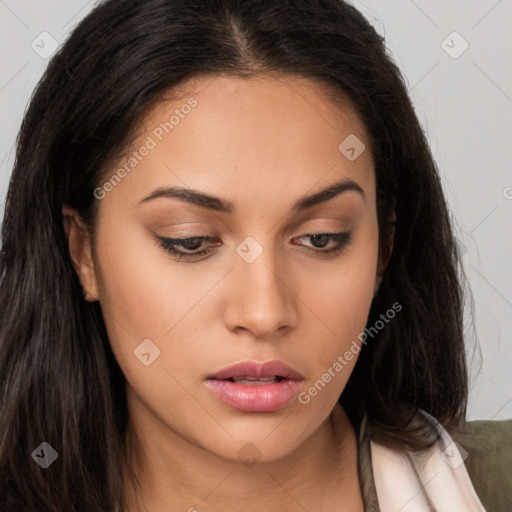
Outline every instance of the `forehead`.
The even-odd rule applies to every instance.
[[[326,143],[335,142],[348,131],[357,135],[369,142],[364,124],[349,99],[324,84],[303,77],[274,75],[261,75],[248,78],[221,75],[195,78],[166,93],[150,108],[137,127],[137,137],[152,132],[163,123],[171,121],[173,138],[177,140],[184,125],[208,140],[220,139],[225,130],[233,137],[246,140],[248,135],[255,143],[272,140],[281,143],[287,138],[287,146],[299,145],[306,138],[314,143],[318,139],[323,139],[330,133]],[[282,129],[286,128],[277,141],[272,137]],[[198,104],[191,109],[187,107],[192,98]],[[179,123],[181,130],[174,130]],[[167,130],[162,136],[168,135]],[[155,136],[160,139],[160,133]],[[181,122],[188,118],[186,123]]]
[[[345,99],[337,101],[318,83],[304,78],[284,76],[264,76],[245,78],[226,76],[208,76],[194,79],[169,92],[150,108],[140,123],[127,151],[110,170],[114,172],[123,165],[128,171],[113,195],[134,204],[157,186],[174,185],[204,189],[215,195],[225,195],[226,187],[233,202],[258,194],[268,198],[286,195],[299,196],[305,192],[345,177],[356,180],[363,188],[374,188],[374,170],[367,132],[357,113]],[[356,159],[349,158],[353,153],[346,153],[353,148],[362,154]]]

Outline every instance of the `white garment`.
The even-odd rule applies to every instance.
[[[417,454],[408,451],[402,452],[391,449],[370,440],[373,476],[379,505],[381,512],[486,512],[476,493],[464,464],[465,452],[456,444],[438,421],[425,411],[421,410],[440,434],[438,441],[428,451]]]

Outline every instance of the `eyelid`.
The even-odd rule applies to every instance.
[[[219,237],[214,237],[207,235],[199,235],[169,238],[156,235],[156,240],[163,249],[176,256],[181,260],[188,260],[189,262],[200,261],[208,254],[214,251],[215,246],[223,245],[222,241],[200,251],[196,249],[196,252],[191,252],[181,251],[175,248],[187,241],[195,240],[203,242],[213,241]],[[336,257],[345,247],[353,242],[352,235],[352,231],[337,232],[327,231],[318,231],[311,233],[307,233],[292,239],[299,240],[303,238],[311,238],[320,236],[327,236],[330,242],[335,241],[338,245],[330,249],[316,248],[308,246],[303,246],[307,252],[316,256],[331,258]],[[293,244],[297,246],[302,244]]]

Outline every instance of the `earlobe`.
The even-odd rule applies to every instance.
[[[90,235],[84,223],[80,217],[77,211],[65,205],[62,210],[64,231],[68,242],[69,254],[76,272],[84,289],[84,300],[91,302],[98,300],[98,292],[96,275],[92,253]]]

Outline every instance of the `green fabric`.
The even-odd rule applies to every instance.
[[[512,419],[500,421],[487,421],[483,420],[468,422],[467,433],[452,432],[451,437],[456,442],[469,454],[464,463],[476,492],[487,512],[512,512]]]
[[[474,488],[486,512],[512,512],[512,419],[501,421],[475,421],[467,422],[467,432],[449,432],[452,438],[468,455],[464,462]],[[358,447],[358,467],[360,483],[366,512],[380,512],[380,508],[378,503],[371,465],[370,439],[365,429],[366,415],[359,426]]]

